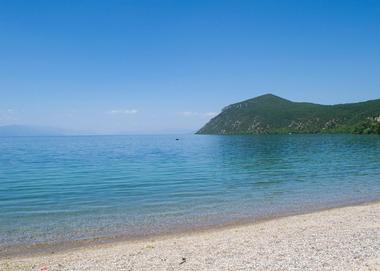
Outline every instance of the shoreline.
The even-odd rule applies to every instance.
[[[176,270],[180,269],[189,270],[234,270],[238,269],[271,270],[380,270],[380,202],[373,202],[358,205],[335,208],[317,212],[283,217],[248,224],[209,229],[201,231],[150,238],[131,241],[123,241],[87,246],[48,254],[16,256],[0,259],[0,270],[10,271],[17,270]]]
[[[4,260],[33,257],[41,257],[56,254],[77,251],[102,247],[109,247],[126,244],[133,244],[152,241],[163,240],[199,235],[253,226],[273,221],[306,215],[316,215],[319,213],[348,208],[364,206],[370,207],[380,205],[380,200],[376,200],[342,204],[336,206],[322,207],[317,207],[313,209],[306,209],[302,211],[291,211],[279,214],[274,214],[257,218],[248,218],[222,224],[218,224],[184,229],[177,229],[173,231],[134,236],[128,235],[122,235],[102,237],[80,240],[74,240],[52,243],[40,243],[29,245],[23,245],[11,246],[3,248],[0,247],[0,261]]]

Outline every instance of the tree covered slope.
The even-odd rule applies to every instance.
[[[223,109],[221,113],[212,119],[203,127],[196,134],[259,134],[292,133],[376,133],[380,134],[380,99],[363,102],[347,104],[329,105],[324,105],[302,102],[293,102],[271,94],[268,94],[234,104],[228,106]]]

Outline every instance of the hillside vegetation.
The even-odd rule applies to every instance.
[[[293,102],[271,94],[268,94],[234,104],[228,106],[223,109],[221,113],[212,119],[203,127],[196,134],[265,134],[288,133],[350,133],[369,134],[373,133],[380,134],[380,99],[357,103],[330,105],[324,105],[302,102]]]

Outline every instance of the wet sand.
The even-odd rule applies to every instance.
[[[231,226],[178,234],[159,236],[137,240],[122,241],[103,244],[92,244],[55,252],[49,251],[32,255],[23,255],[11,256],[0,259],[0,270],[135,270],[380,270],[380,202],[370,204],[344,207],[306,214],[283,217],[255,223]]]

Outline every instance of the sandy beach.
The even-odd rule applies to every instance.
[[[280,218],[251,224],[159,237],[135,241],[116,242],[89,246],[53,253],[30,256],[16,256],[0,259],[0,270],[158,270],[380,270],[380,202],[371,204],[345,207],[306,214]]]

